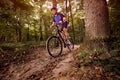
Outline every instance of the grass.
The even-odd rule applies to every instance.
[[[25,42],[11,43],[1,43],[0,46],[0,52],[6,51],[7,50],[11,50],[16,51],[20,49],[25,46],[30,46],[28,47],[37,46],[45,46],[46,42],[46,41],[37,42],[33,41],[28,41],[30,42]]]
[[[0,54],[3,55],[3,56],[4,57],[0,56],[1,59],[0,60],[0,65],[3,65],[3,67],[5,63],[13,62],[13,63],[17,64],[22,63],[28,60],[29,60],[29,55],[33,53],[31,52],[35,50],[33,49],[39,47],[44,47],[46,45],[46,41],[37,42],[33,41],[28,41],[30,42],[23,42],[25,43],[20,42],[16,43],[4,43],[0,44]]]

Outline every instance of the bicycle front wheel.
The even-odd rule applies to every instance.
[[[49,38],[48,39],[46,45],[47,50],[50,56],[54,57],[55,58],[60,56],[62,52],[63,48],[62,42],[59,37],[53,36]]]

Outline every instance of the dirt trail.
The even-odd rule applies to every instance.
[[[62,75],[67,73],[71,68],[71,63],[74,59],[73,56],[75,52],[79,47],[79,45],[75,45],[75,49],[71,52],[70,53],[68,49],[64,49],[61,57],[57,58],[52,58],[52,57],[48,55],[47,50],[46,52],[45,48],[38,48],[33,51],[33,54],[29,55],[32,57],[32,60],[31,60],[26,63],[24,63],[16,65],[17,64],[11,64],[10,67],[2,79],[5,80],[68,80],[67,77],[63,76],[65,77],[59,77]],[[74,80],[73,78],[72,80]]]

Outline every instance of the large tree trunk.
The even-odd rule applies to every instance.
[[[106,0],[84,0],[84,4],[85,16],[85,39],[89,41],[92,40],[101,39],[99,40],[103,39],[108,38],[109,34],[109,28],[107,27],[109,27],[108,23],[109,25],[108,20],[109,20],[108,13],[108,9]]]

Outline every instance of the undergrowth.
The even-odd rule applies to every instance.
[[[116,50],[112,50],[108,52],[105,48],[99,48],[99,47],[93,50],[92,50],[91,46],[86,46],[85,44],[81,44],[80,51],[78,55],[79,65],[79,67],[84,66],[89,66],[93,65],[101,67],[106,71],[115,72],[120,74],[120,51]]]

